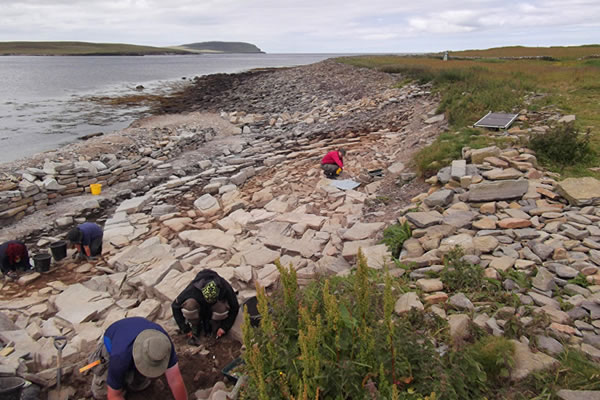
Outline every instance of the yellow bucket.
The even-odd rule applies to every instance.
[[[90,190],[92,195],[100,195],[101,193],[102,185],[100,184],[90,184]]]

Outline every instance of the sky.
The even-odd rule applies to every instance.
[[[166,46],[205,41],[240,41],[252,43],[268,53],[405,53],[488,48],[513,45],[534,46],[562,46],[600,43],[600,0],[539,0],[523,1],[501,0],[370,0],[366,1],[346,0],[0,0],[0,41],[81,41]]]

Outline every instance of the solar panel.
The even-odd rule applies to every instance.
[[[475,127],[495,128],[502,129],[507,129],[514,121],[518,116],[518,114],[500,113],[494,113],[490,112],[474,124]]]

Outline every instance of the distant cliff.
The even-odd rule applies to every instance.
[[[265,53],[256,46],[254,44],[242,42],[227,42],[212,41],[208,42],[202,42],[186,44],[174,47],[174,48],[196,52],[217,53]]]

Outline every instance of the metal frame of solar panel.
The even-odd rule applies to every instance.
[[[515,120],[518,116],[518,114],[498,113],[492,113],[491,111],[473,125],[476,127],[492,128],[501,129],[507,129]]]

